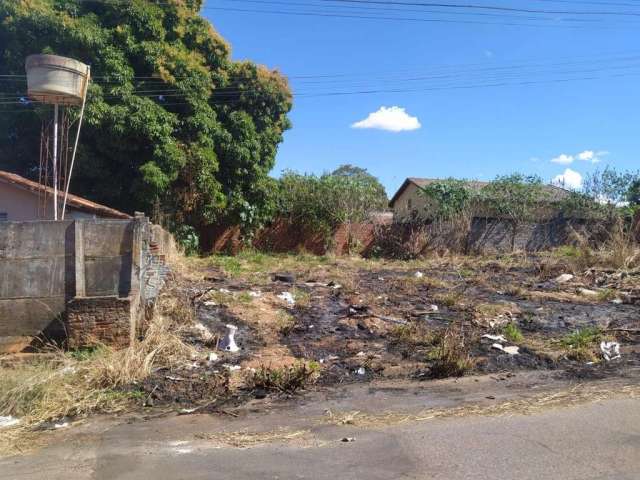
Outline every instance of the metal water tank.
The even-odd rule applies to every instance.
[[[76,60],[55,55],[39,54],[27,56],[26,65],[28,89],[28,96],[33,100],[50,104],[67,105],[80,105],[82,101],[89,70],[88,66]]]

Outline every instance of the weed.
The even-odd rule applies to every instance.
[[[595,361],[599,358],[596,352],[596,346],[603,338],[603,331],[598,327],[589,327],[577,330],[564,336],[559,343],[566,351],[567,358],[573,360],[582,362],[587,361]]]
[[[610,288],[606,288],[599,291],[598,292],[598,300],[602,301],[603,302],[610,301],[616,298],[617,294],[616,290]]]
[[[440,336],[433,331],[427,329],[427,327],[422,324],[416,323],[411,323],[406,325],[398,325],[391,330],[390,335],[392,343],[406,348],[412,351],[422,347],[432,347],[438,344]]]
[[[298,288],[294,288],[292,294],[295,301],[297,307],[304,308],[308,307],[311,302],[311,294],[304,290]]]
[[[428,358],[431,362],[430,374],[432,378],[445,378],[454,376],[458,377],[463,375],[473,367],[474,363],[470,355],[461,326],[457,324],[452,324],[442,335],[438,340],[437,346],[430,354]]]
[[[247,304],[251,303],[253,301],[254,297],[252,297],[247,291],[243,291],[245,292],[241,292],[238,296],[237,299],[240,303]]]
[[[283,336],[288,336],[295,327],[297,322],[294,316],[284,310],[278,310],[277,324],[278,330]]]
[[[250,390],[260,389],[282,393],[293,393],[316,381],[320,372],[320,365],[315,362],[301,362],[294,365],[276,368],[261,366],[255,371],[250,373],[246,379],[246,385]]]
[[[587,327],[587,328],[575,330],[575,331],[564,336],[559,342],[566,348],[580,348],[589,347],[601,341],[603,332],[599,327]]]
[[[518,326],[515,322],[510,322],[502,328],[502,334],[510,341],[516,343],[521,342],[524,338],[522,333]]]
[[[449,293],[437,295],[433,298],[437,303],[445,306],[449,308],[453,308],[462,300],[463,296],[460,292],[449,292]]]

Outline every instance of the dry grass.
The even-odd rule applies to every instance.
[[[307,430],[295,430],[279,429],[274,431],[260,432],[239,431],[233,432],[200,433],[195,436],[199,439],[213,441],[219,444],[237,448],[249,448],[268,443],[285,442],[300,439],[310,432]]]
[[[278,368],[269,366],[261,366],[255,371],[248,374],[246,380],[246,387],[252,390],[259,389],[281,393],[292,394],[299,390],[304,389],[306,385],[314,383],[320,375],[320,365],[315,362],[300,362],[293,365]]]
[[[473,368],[474,362],[469,353],[469,349],[461,326],[455,323],[448,327],[438,340],[436,347],[430,353],[428,358],[431,362],[430,371],[431,378],[442,378],[463,376],[467,372]]]
[[[150,324],[144,339],[125,349],[119,350],[103,347],[84,354],[69,354],[59,351],[52,358],[38,363],[0,368],[0,415],[11,415],[21,419],[21,423],[15,428],[0,430],[0,453],[18,453],[21,449],[19,442],[34,426],[65,417],[82,417],[95,412],[115,412],[123,410],[140,398],[141,393],[132,387],[149,376],[154,369],[166,367],[170,368],[186,362],[196,353],[194,349],[183,342],[178,335],[179,327],[174,321],[165,316],[157,315]]]
[[[567,407],[596,402],[614,398],[640,398],[640,385],[629,385],[618,388],[594,385],[578,385],[568,390],[559,392],[543,394],[533,397],[513,400],[490,405],[476,404],[447,409],[429,409],[414,413],[391,412],[375,415],[357,411],[347,412],[329,412],[323,423],[346,426],[353,426],[361,428],[382,428],[412,422],[424,421],[441,418],[452,418],[470,416],[496,416],[513,414],[530,415],[552,408]]]

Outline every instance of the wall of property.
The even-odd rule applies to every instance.
[[[64,329],[61,314],[64,310],[66,302],[75,295],[75,230],[73,221],[62,222],[3,222],[0,226],[0,350],[21,349],[28,345],[36,334],[43,332],[49,336],[59,335]]]
[[[68,336],[71,344],[80,345],[89,337],[109,343],[125,344],[136,332],[136,320],[153,301],[164,283],[167,271],[164,260],[167,254],[175,250],[175,243],[170,235],[158,227],[154,227],[144,216],[129,220],[97,220],[14,222],[0,222],[0,352],[21,351],[38,337],[55,339]]]

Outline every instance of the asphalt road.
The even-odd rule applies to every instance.
[[[232,480],[255,479],[342,479],[375,480],[380,479],[517,480],[636,480],[640,478],[640,401],[631,399],[618,399],[572,407],[557,408],[527,416],[518,414],[498,417],[471,416],[404,423],[398,426],[361,429],[351,426],[316,425],[306,438],[282,443],[270,443],[248,448],[232,448],[201,437],[196,433],[208,429],[206,416],[179,417],[93,429],[27,456],[0,460],[0,479],[129,479],[134,480],[219,479]],[[341,442],[342,437],[354,437],[354,442]]]

